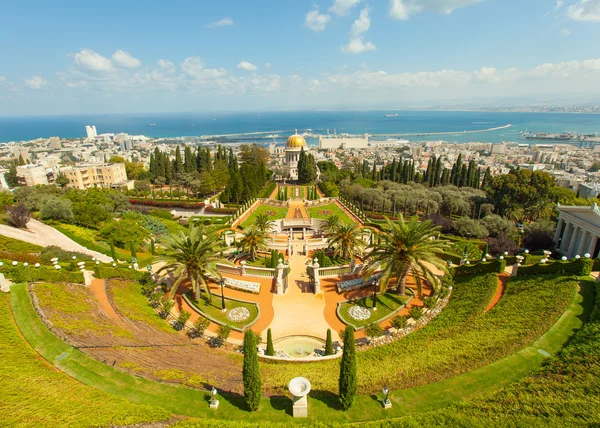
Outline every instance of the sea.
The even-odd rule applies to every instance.
[[[575,132],[579,134],[600,133],[600,114],[560,113],[453,111],[410,111],[315,111],[243,113],[185,113],[103,114],[60,116],[0,117],[0,142],[23,141],[54,136],[62,138],[85,138],[85,125],[95,125],[98,133],[124,133],[154,137],[219,136],[237,134],[230,141],[282,141],[293,132],[321,134],[333,133],[362,134],[382,134],[382,139],[401,137],[411,141],[429,141],[442,140],[459,143],[474,142],[526,142],[521,136],[523,131],[549,133]],[[471,134],[464,131],[484,131]],[[309,143],[316,144],[316,139],[312,138]],[[501,127],[505,128],[487,131],[486,130]]]

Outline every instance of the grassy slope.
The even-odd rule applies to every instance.
[[[0,235],[0,252],[17,253],[40,253],[43,247],[33,244]]]
[[[265,421],[284,422],[288,425],[305,421],[292,421],[288,414],[291,405],[288,398],[264,399],[259,412],[249,413],[244,410],[240,397],[223,396],[218,411],[209,411],[208,406],[202,403],[208,399],[208,394],[201,391],[152,382],[128,375],[94,360],[65,344],[49,332],[34,312],[24,286],[18,285],[11,291],[11,301],[16,320],[24,336],[32,341],[39,352],[61,369],[84,383],[92,384],[102,390],[128,398],[134,402],[163,407],[174,413],[200,417],[222,418],[260,423],[265,427]],[[541,364],[544,358],[538,351],[539,346],[550,352],[556,351],[581,324],[583,319],[582,296],[577,294],[570,308],[544,336],[533,345],[497,362],[474,371],[445,381],[407,390],[394,392],[391,397],[395,404],[393,409],[385,411],[369,396],[358,396],[354,407],[348,412],[339,412],[336,397],[322,399],[309,397],[311,420],[325,420],[331,423],[370,420],[403,416],[411,413],[427,411],[490,393],[519,379]],[[220,421],[220,426],[244,426],[237,422],[231,423]],[[589,287],[587,287],[585,303],[590,301]],[[209,422],[204,418],[199,426]]]
[[[125,317],[133,320],[143,322],[159,330],[176,334],[176,331],[164,320],[160,318],[152,307],[148,304],[148,300],[145,296],[141,294],[139,282],[119,279],[111,279],[107,285],[107,290],[115,305],[115,309]]]
[[[72,335],[84,331],[93,331],[100,334],[109,334],[120,337],[132,337],[130,332],[121,328],[116,325],[98,317],[91,316],[92,307],[88,290],[83,286],[70,286],[72,291],[67,291],[64,284],[56,284],[42,283],[34,285],[34,291],[38,298],[41,307],[55,310],[45,310],[46,314],[55,327],[64,330],[67,334]]]
[[[74,427],[80,426],[117,425],[124,425],[150,421],[168,419],[170,414],[159,408],[132,404],[128,400],[110,395],[96,389],[85,386],[61,372],[57,371],[39,356],[22,338],[13,322],[10,312],[8,295],[0,293],[0,386],[3,394],[0,403],[0,426],[36,427],[64,425]]]

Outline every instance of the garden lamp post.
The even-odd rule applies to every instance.
[[[221,288],[221,295],[222,311],[226,311],[225,299],[224,298],[224,288],[225,282],[224,278],[221,277],[219,283],[219,284]]]
[[[389,388],[386,386],[384,386],[383,391],[382,391],[385,396],[383,403],[384,408],[391,408],[392,406],[392,404],[390,400],[389,399]]]
[[[211,391],[211,397],[212,397],[209,408],[217,409],[219,405],[219,400],[216,399],[217,391],[215,387],[213,387]]]
[[[379,280],[374,282],[374,287],[373,302],[372,306],[372,310],[375,311],[377,310],[377,292],[379,285]]]

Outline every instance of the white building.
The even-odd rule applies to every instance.
[[[96,138],[97,134],[96,128],[93,124],[92,126],[86,126],[86,132],[87,138],[88,140],[92,140]]]
[[[28,186],[45,185],[49,184],[49,175],[53,178],[52,170],[48,171],[43,165],[36,165],[29,164],[16,167],[16,175],[19,182]]]
[[[59,137],[57,136],[53,137],[51,137],[49,138],[48,143],[49,147],[55,150],[58,150],[62,148],[62,145]]]
[[[368,147],[369,143],[369,139],[366,133],[363,138],[357,137],[340,136],[336,135],[330,136],[319,136],[319,149],[331,150],[335,150],[339,149],[343,150],[352,149],[363,149]]]
[[[597,257],[599,252],[598,243],[598,239],[600,236],[600,211],[595,203],[590,206],[557,206],[559,214],[554,240],[555,244],[561,253],[569,258],[571,258],[577,255],[583,257],[587,255],[591,257]]]

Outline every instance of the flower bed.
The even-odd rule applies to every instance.
[[[369,319],[372,315],[372,313],[370,309],[356,305],[354,305],[348,309],[348,315],[352,318],[359,321],[364,321]]]
[[[246,320],[251,316],[250,312],[247,308],[243,307],[239,307],[237,308],[231,309],[231,310],[227,312],[227,317],[232,321],[237,322],[241,322]]]

